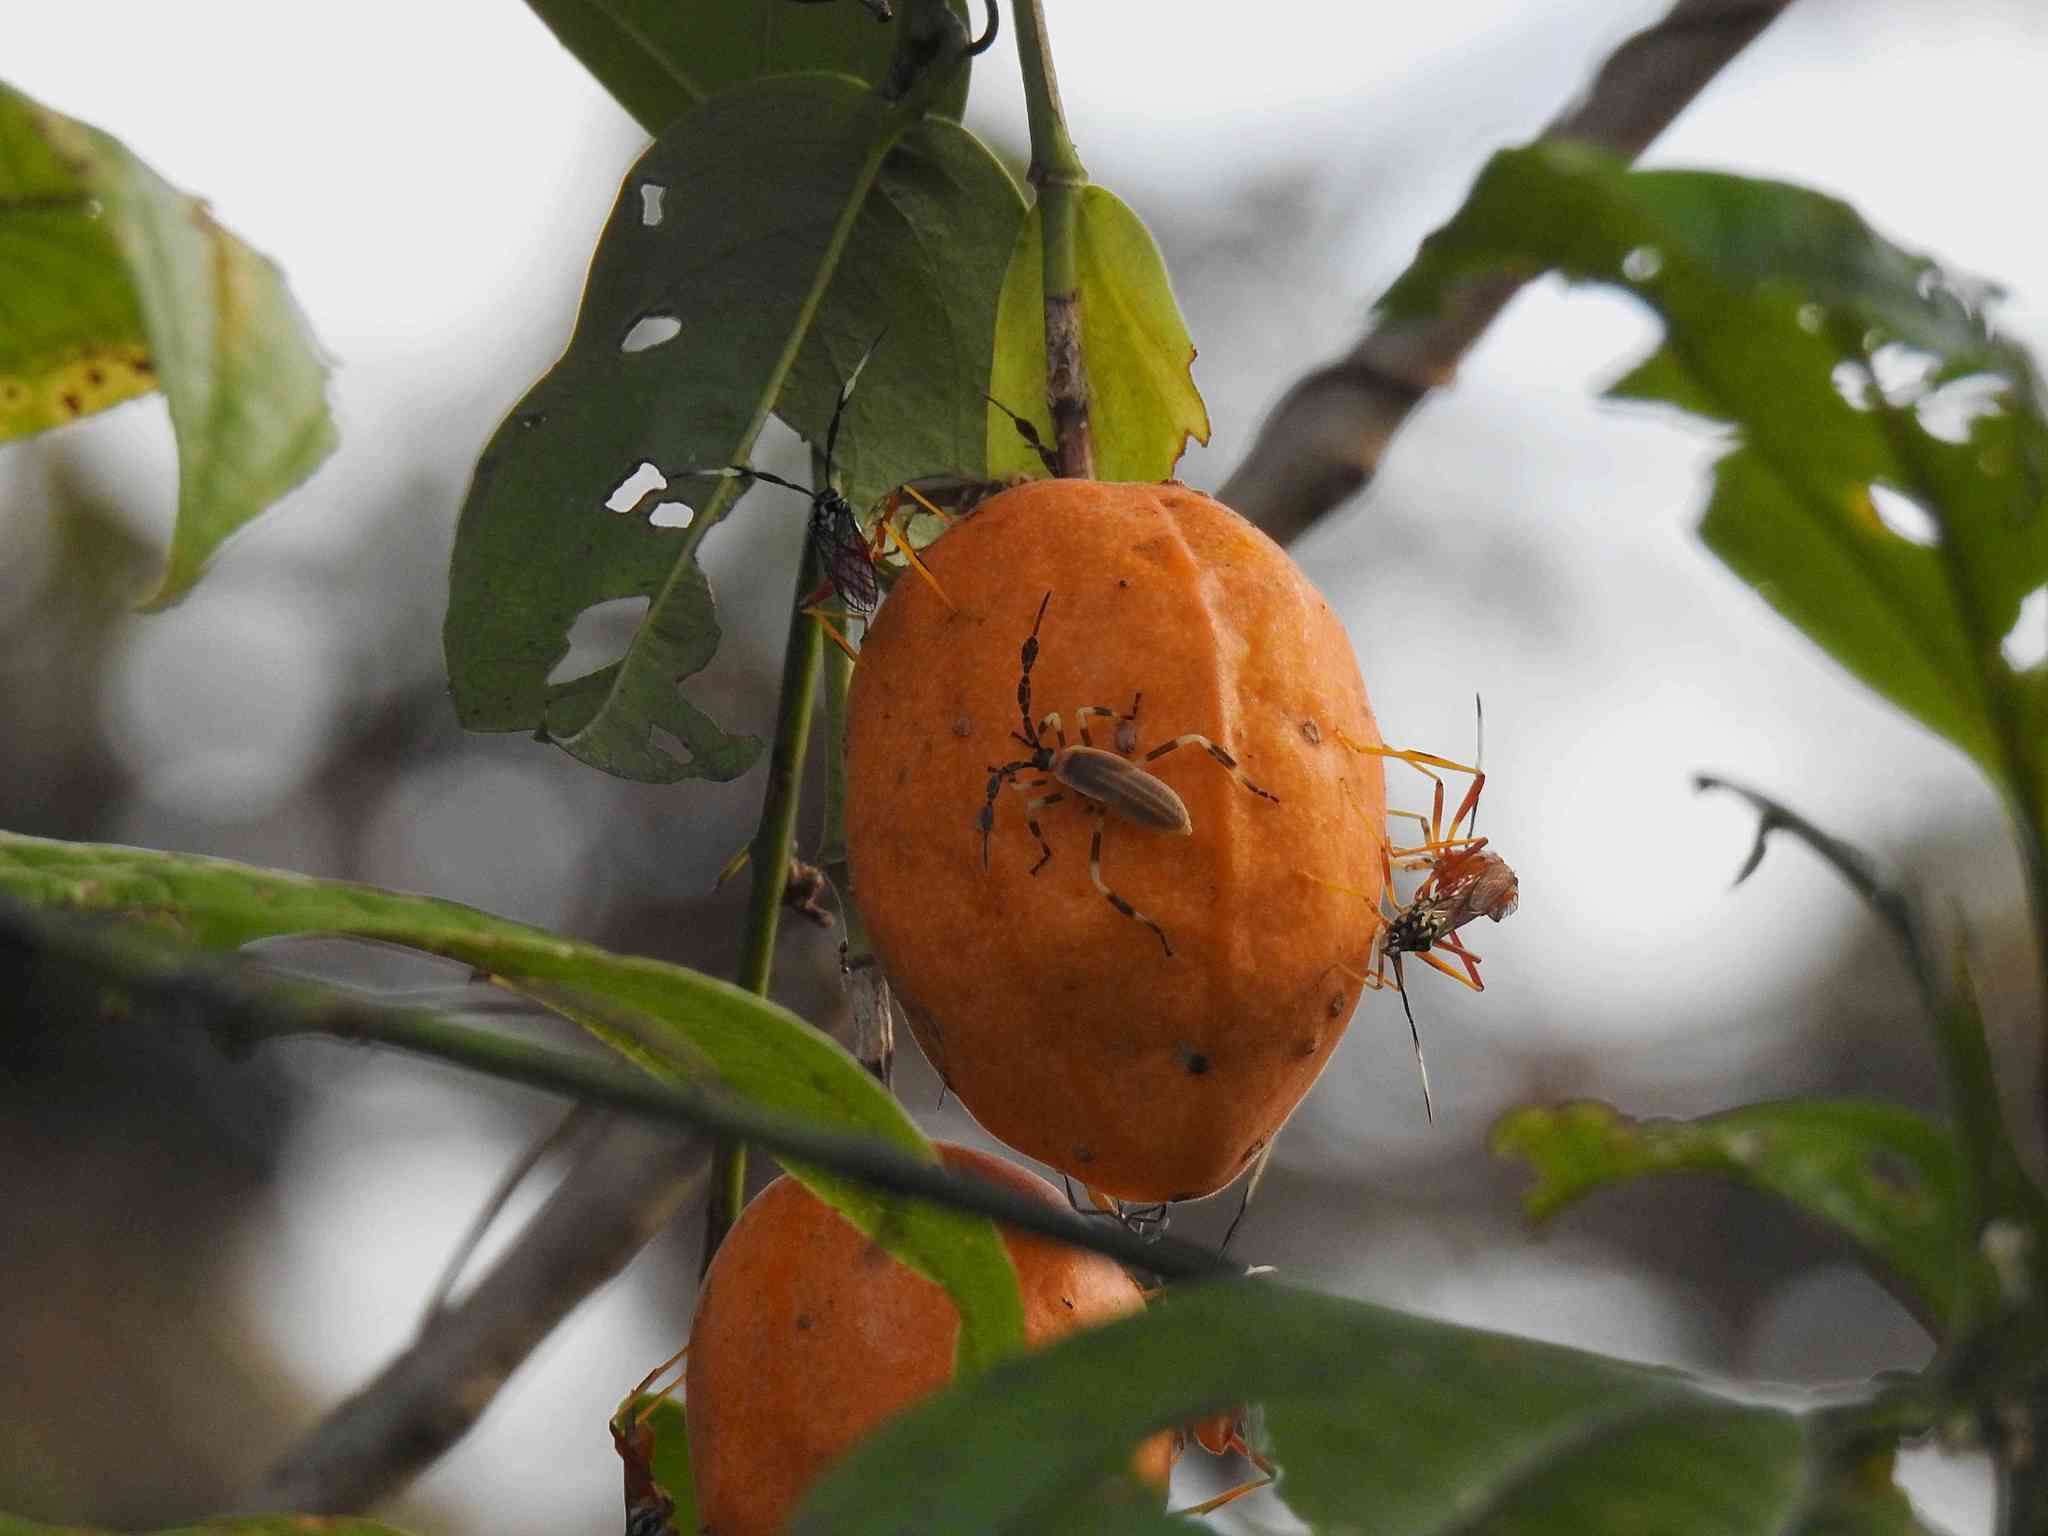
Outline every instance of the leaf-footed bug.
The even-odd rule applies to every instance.
[[[1059,711],[1033,720],[1030,677],[1039,653],[1039,633],[1053,592],[1043,597],[1031,633],[1022,646],[1017,698],[1023,729],[1012,737],[1030,750],[1024,758],[990,767],[984,805],[978,818],[984,871],[988,868],[996,799],[1004,784],[1027,796],[1026,823],[1042,852],[1029,873],[1036,875],[1053,856],[1037,817],[1042,808],[1060,802],[1072,791],[1095,821],[1090,848],[1090,876],[1099,891],[1118,912],[1152,929],[1169,958],[1174,952],[1163,928],[1106,885],[1100,870],[1103,823],[1111,810],[1136,825],[1181,835],[1191,834],[1194,826],[1183,801],[1173,789],[1133,760],[1138,745],[1137,718],[1143,693],[1136,694],[1128,715],[1095,704],[1075,710],[1080,746],[1068,745]],[[1147,752],[1142,761],[1149,764],[1185,746],[1199,745],[1247,792],[1277,805],[1277,797],[1250,781],[1227,750],[1200,733],[1184,733]],[[1095,747],[1087,724],[1092,717],[1115,722],[1115,751]],[[1045,777],[1021,783],[1018,776],[1029,770]]]

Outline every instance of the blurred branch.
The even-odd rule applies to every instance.
[[[241,1502],[246,1509],[335,1514],[358,1512],[402,1487],[464,1437],[517,1367],[577,1305],[620,1271],[704,1184],[708,1150],[704,1139],[642,1122],[612,1119],[601,1131],[506,1254],[461,1300],[439,1311],[369,1383],[331,1410],[317,1427],[268,1470]]]
[[[1451,379],[1459,361],[1519,289],[1524,278],[1505,275],[1469,285],[1458,303],[1433,319],[1384,328],[1375,324],[1345,356],[1299,379],[1269,415],[1249,453],[1219,492],[1219,497],[1285,545],[1369,483],[1394,435],[1429,391]],[[1625,41],[1605,60],[1585,97],[1546,127],[1543,137],[1587,141],[1630,157],[1638,156],[1728,64],[1790,4],[1792,0],[1678,0],[1662,20]]]

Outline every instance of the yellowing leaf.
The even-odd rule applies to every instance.
[[[1082,344],[1089,380],[1097,478],[1153,483],[1170,477],[1191,436],[1206,444],[1211,426],[1190,371],[1195,352],[1156,244],[1137,214],[1107,190],[1090,185],[1080,193],[1077,248],[1080,277]],[[1033,422],[1045,442],[1054,440],[1047,406],[1041,216],[1034,206],[1020,231],[999,303],[994,367],[989,392],[997,401]],[[990,410],[987,464],[992,478],[1041,475],[1044,467],[1007,417]]]

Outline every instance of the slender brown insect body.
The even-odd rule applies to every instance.
[[[1180,835],[1192,834],[1193,824],[1183,801],[1170,786],[1131,760],[1137,749],[1137,719],[1143,693],[1136,695],[1128,715],[1094,704],[1074,711],[1082,744],[1069,746],[1058,711],[1033,720],[1030,676],[1039,654],[1039,634],[1052,594],[1049,590],[1042,600],[1032,630],[1021,649],[1021,671],[1017,697],[1023,729],[1011,735],[1028,750],[1027,756],[990,768],[984,804],[978,818],[984,870],[988,869],[996,800],[1004,784],[1027,795],[1026,824],[1040,846],[1040,857],[1030,872],[1035,875],[1053,856],[1038,820],[1039,810],[1066,799],[1070,790],[1097,820],[1091,840],[1090,874],[1099,891],[1118,912],[1152,929],[1169,957],[1174,953],[1163,929],[1103,883],[1100,871],[1102,824],[1110,811],[1138,826]],[[1200,745],[1249,792],[1277,804],[1277,798],[1246,779],[1232,754],[1203,735],[1187,732],[1149,751],[1142,761],[1151,762],[1187,745]],[[1096,747],[1088,730],[1091,718],[1114,721],[1116,751]],[[1020,783],[1025,772],[1041,773],[1045,777]]]

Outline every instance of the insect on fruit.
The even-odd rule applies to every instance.
[[[1081,745],[1069,746],[1059,711],[1033,721],[1030,677],[1039,653],[1039,634],[1052,594],[1049,590],[1042,600],[1031,632],[1021,649],[1022,670],[1016,694],[1024,730],[1011,735],[1029,750],[1027,757],[990,767],[984,805],[978,817],[984,872],[988,869],[996,800],[1004,785],[1027,795],[1026,824],[1040,846],[1040,857],[1030,872],[1035,875],[1053,856],[1038,820],[1039,811],[1075,793],[1095,820],[1090,849],[1090,876],[1099,891],[1118,912],[1152,929],[1169,958],[1174,952],[1163,928],[1103,883],[1100,866],[1103,823],[1111,810],[1139,826],[1181,835],[1191,834],[1194,826],[1183,801],[1171,787],[1132,760],[1137,748],[1137,717],[1143,693],[1136,695],[1128,715],[1095,704],[1075,710]],[[1277,797],[1248,780],[1229,751],[1199,733],[1184,733],[1150,750],[1141,761],[1149,764],[1185,746],[1200,745],[1248,792],[1277,804]],[[1087,726],[1091,717],[1115,721],[1115,751],[1095,747]],[[1047,777],[1023,783],[1018,777],[1029,770]],[[1048,731],[1058,747],[1047,744]]]
[[[1433,1120],[1433,1107],[1420,1038],[1403,978],[1403,958],[1409,954],[1476,991],[1484,991],[1478,968],[1480,961],[1457,934],[1460,929],[1482,916],[1498,923],[1514,912],[1518,903],[1518,878],[1503,858],[1471,831],[1486,778],[1484,770],[1422,752],[1364,745],[1338,733],[1340,742],[1350,749],[1408,763],[1434,781],[1434,800],[1428,819],[1415,812],[1389,812],[1415,819],[1423,830],[1423,842],[1412,848],[1395,848],[1383,840],[1380,853],[1386,880],[1374,943],[1374,964],[1364,983],[1376,989],[1390,987],[1400,992],[1410,1026],[1428,1114]],[[1447,787],[1435,768],[1470,775],[1471,783],[1447,825],[1443,819]],[[1398,904],[1391,895],[1394,868],[1428,870],[1407,905]],[[1439,951],[1458,961],[1456,966],[1439,957]]]
[[[868,347],[842,385],[828,429],[824,455],[824,484],[813,490],[769,472],[738,465],[684,471],[684,475],[766,482],[806,497],[811,503],[809,536],[823,566],[826,579],[802,601],[803,611],[825,626],[828,635],[850,656],[858,654],[833,619],[869,619],[881,598],[880,565],[892,541],[908,563],[946,601],[944,593],[913,547],[894,525],[906,496],[925,512],[944,518],[949,516],[908,485],[889,497],[871,535],[865,533],[850,500],[834,486],[836,444],[841,422],[859,376],[881,341],[879,336]],[[826,598],[835,592],[843,606],[837,613],[822,606]]]

